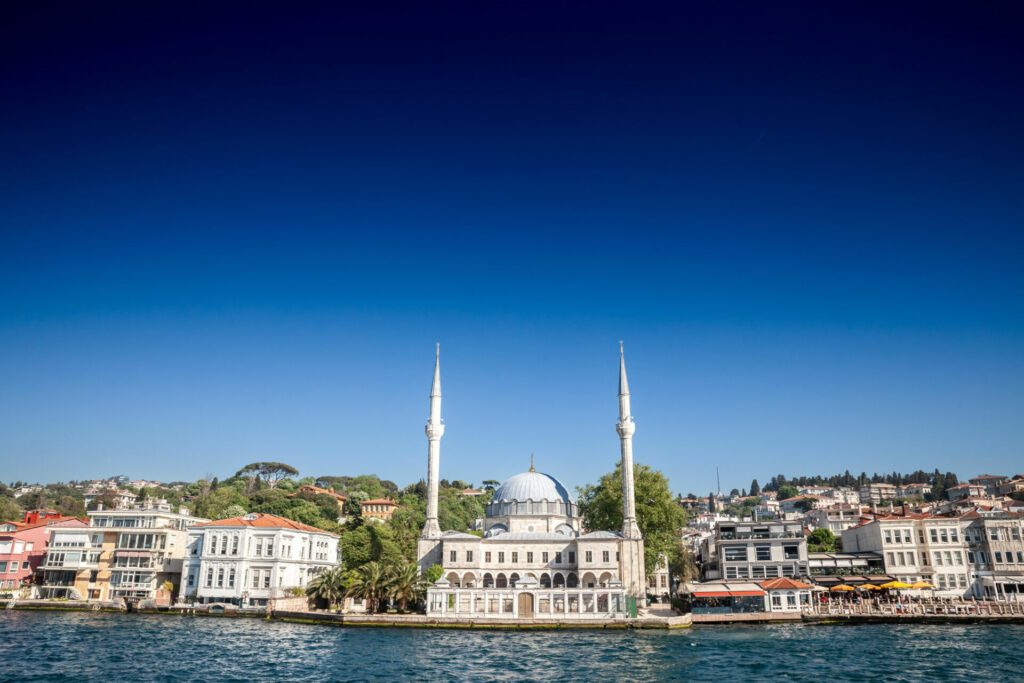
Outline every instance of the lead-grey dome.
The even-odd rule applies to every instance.
[[[544,501],[561,502],[570,504],[574,502],[568,491],[560,481],[550,475],[534,471],[527,471],[509,478],[493,493],[492,502],[519,501]]]

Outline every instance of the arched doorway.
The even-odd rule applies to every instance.
[[[499,573],[495,580],[495,588],[508,588],[507,578],[503,573]]]
[[[612,579],[612,575],[608,571],[601,574],[597,584],[601,587],[607,587]]]
[[[514,588],[520,579],[519,575],[516,573],[512,573],[509,577],[509,585]]]
[[[467,588],[472,588],[476,587],[476,578],[473,572],[468,572],[462,576],[461,583],[462,587]]]
[[[574,573],[569,573],[567,580],[567,588],[574,588],[578,587],[578,576]]]
[[[494,588],[494,579],[491,573],[485,573],[482,580],[484,588]]]
[[[518,614],[519,618],[532,618],[534,615],[534,596],[529,593],[521,593],[518,597]]]
[[[596,586],[597,580],[595,576],[592,572],[588,572],[583,575],[582,580],[583,587],[588,588],[592,588]]]
[[[559,573],[555,573],[553,583],[554,588],[565,588],[565,579],[563,574]]]
[[[450,572],[446,577],[448,581],[452,587],[460,587],[460,582],[458,574],[454,572]]]
[[[540,586],[543,588],[551,588],[551,576],[547,573],[543,573],[540,578]]]

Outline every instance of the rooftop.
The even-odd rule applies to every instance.
[[[244,527],[270,529],[286,529],[324,534],[337,537],[337,535],[318,528],[275,515],[263,513],[251,513],[246,515],[197,524],[192,528],[219,527]]]

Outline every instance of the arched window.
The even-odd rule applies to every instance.
[[[553,581],[553,586],[556,588],[565,588],[565,577],[560,573],[555,573]]]
[[[570,573],[567,578],[567,588],[574,588],[578,587],[579,582],[576,573]]]
[[[516,573],[512,573],[509,578],[509,583],[510,587],[515,587],[520,579],[519,575]]]
[[[540,586],[543,588],[551,588],[551,576],[547,573],[543,573],[540,578]]]
[[[485,573],[482,580],[484,588],[494,588],[494,579],[491,573]]]
[[[499,573],[496,578],[495,583],[495,588],[507,588],[508,584],[506,576],[502,573]]]
[[[450,572],[446,577],[448,581],[452,587],[460,587],[460,582],[458,574],[454,572]]]

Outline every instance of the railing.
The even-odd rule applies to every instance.
[[[804,614],[816,616],[889,616],[904,617],[927,616],[1024,616],[1024,602],[1010,601],[1005,602],[989,601],[978,601],[958,599],[950,600],[924,600],[896,601],[874,600],[855,602],[839,599],[804,607]]]

